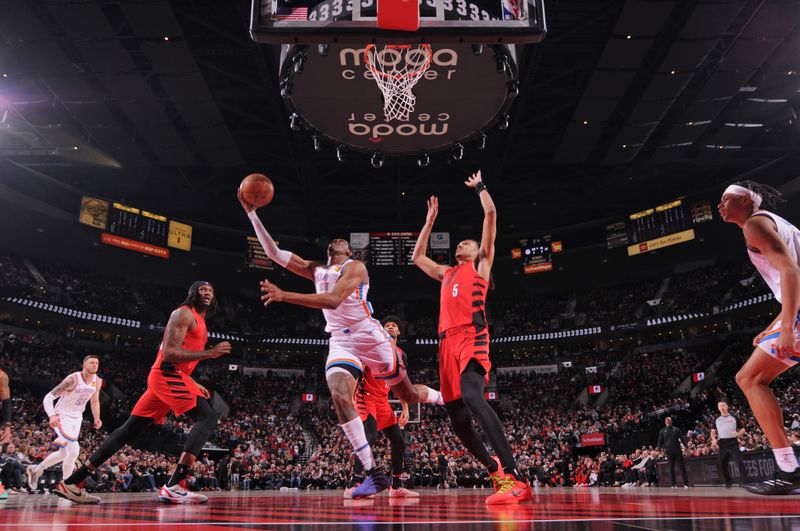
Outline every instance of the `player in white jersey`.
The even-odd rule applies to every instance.
[[[56,433],[56,439],[52,444],[57,449],[51,453],[38,465],[27,467],[26,472],[30,489],[35,491],[42,474],[48,468],[60,462],[62,463],[63,478],[69,477],[73,472],[80,449],[78,441],[84,411],[87,403],[91,403],[91,409],[94,420],[94,429],[100,429],[101,425],[99,396],[103,380],[96,375],[99,369],[99,357],[92,355],[84,357],[82,371],[72,373],[45,396],[43,402],[44,409],[49,417],[49,423]]]
[[[261,283],[264,304],[284,302],[322,310],[326,321],[326,331],[330,333],[329,352],[326,363],[326,378],[338,419],[344,432],[367,473],[367,479],[352,493],[354,498],[370,496],[389,487],[390,480],[383,470],[377,467],[354,401],[355,388],[366,366],[377,379],[383,379],[401,400],[407,403],[424,402],[442,404],[440,392],[423,385],[412,385],[392,338],[383,328],[380,322],[372,318],[372,308],[367,299],[369,278],[366,267],[362,262],[350,258],[352,254],[349,243],[342,239],[333,239],[328,246],[328,259],[326,264],[304,259],[278,247],[259,219],[254,207],[243,200],[240,193],[239,199],[253,226],[260,243],[271,260],[292,272],[314,282],[316,294],[306,294],[284,291],[266,280]]]
[[[755,351],[736,375],[736,382],[743,391],[760,426],[770,443],[778,466],[774,478],[744,486],[751,492],[768,495],[800,493],[800,467],[785,432],[782,410],[770,388],[771,383],[781,374],[800,362],[800,333],[798,329],[798,311],[800,307],[800,230],[787,221],[762,207],[773,208],[781,199],[779,191],[767,186],[749,180],[727,187],[717,208],[724,222],[735,223],[742,229],[750,259],[781,305],[781,312],[772,323],[753,340]]]

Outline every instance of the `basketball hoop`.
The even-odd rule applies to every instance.
[[[364,52],[364,59],[366,66],[372,74],[384,97],[384,113],[387,121],[394,119],[406,121],[414,110],[416,98],[412,90],[431,65],[432,55],[431,46],[427,44],[412,45],[406,44],[401,45],[393,44],[386,45],[379,51],[374,44],[368,44]]]

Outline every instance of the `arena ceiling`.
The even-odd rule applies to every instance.
[[[546,4],[549,32],[544,43],[526,48],[520,57],[521,91],[511,110],[510,128],[491,133],[485,152],[468,147],[463,161],[448,163],[436,160],[422,170],[413,159],[390,161],[378,171],[362,156],[338,164],[332,146],[315,152],[308,134],[292,132],[277,83],[278,50],[251,42],[247,32],[250,4],[242,0],[106,1],[5,0],[0,25],[0,156],[94,194],[130,202],[177,218],[245,228],[232,191],[245,173],[258,170],[274,177],[279,195],[269,212],[279,230],[289,234],[359,230],[413,230],[424,220],[424,198],[433,192],[441,196],[443,224],[468,230],[480,221],[472,196],[466,195],[460,180],[465,173],[482,167],[499,206],[505,230],[520,231],[577,223],[623,213],[658,200],[716,186],[742,173],[797,154],[800,142],[796,116],[800,103],[800,8],[794,1],[604,1],[548,0]]]

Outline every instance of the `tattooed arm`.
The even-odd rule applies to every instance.
[[[54,404],[55,400],[60,397],[65,393],[71,391],[78,384],[74,374],[70,374],[46,395],[43,400],[43,406],[45,411],[50,419],[50,426],[54,428],[58,426],[59,420],[59,416],[55,413]]]

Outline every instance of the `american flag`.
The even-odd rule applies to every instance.
[[[276,20],[280,21],[295,20],[306,21],[308,18],[308,6],[304,7],[278,7],[276,14]]]

